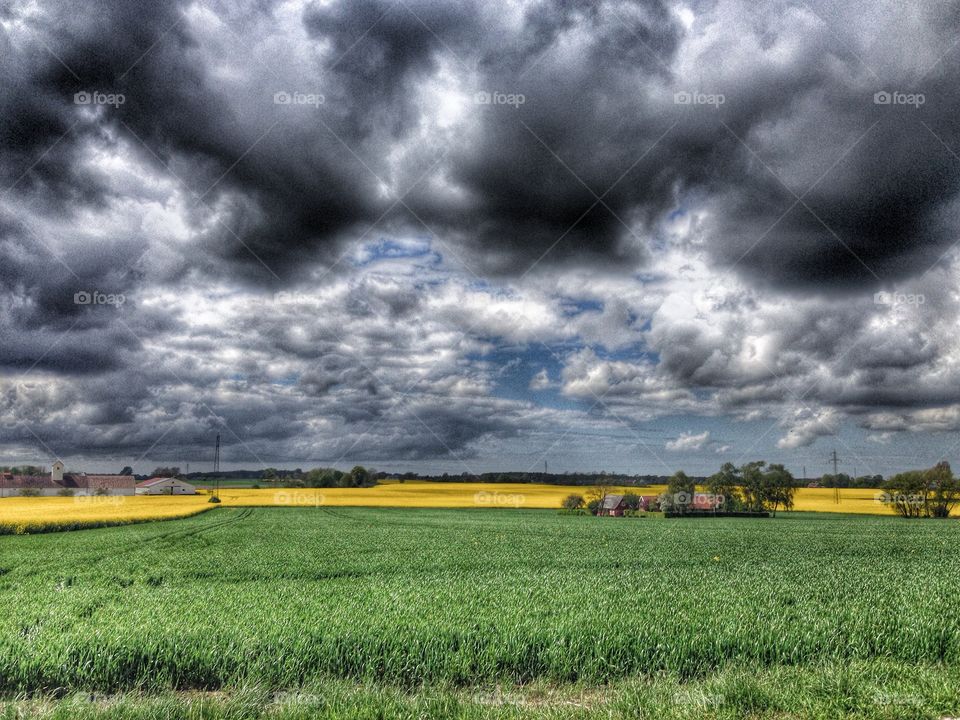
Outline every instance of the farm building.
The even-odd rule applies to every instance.
[[[69,495],[134,495],[136,479],[131,475],[95,475],[83,473],[63,473],[64,464],[58,460],[52,464],[52,473],[43,475],[15,475],[8,472],[0,473],[0,497],[20,496],[25,494],[46,496]]]
[[[604,516],[611,516],[618,517],[623,515],[626,508],[626,504],[623,495],[615,494],[609,494],[604,496],[600,506],[598,514]]]
[[[193,495],[197,493],[196,487],[179,479],[170,477],[154,477],[136,484],[136,494],[149,495]]]

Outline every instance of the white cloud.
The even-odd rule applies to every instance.
[[[785,449],[791,449],[809,446],[819,437],[833,435],[839,430],[839,419],[836,412],[829,409],[816,412],[804,409],[796,412],[793,419],[789,421],[790,427],[785,436],[778,440],[777,447]]]
[[[685,432],[675,439],[667,442],[665,446],[667,450],[674,451],[691,451],[700,450],[708,443],[710,435],[709,430],[699,434],[693,434],[689,432]]]

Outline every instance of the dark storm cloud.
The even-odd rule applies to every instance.
[[[606,391],[618,411],[646,418],[668,409],[695,412],[768,410],[796,399],[860,416],[879,408],[930,407],[960,401],[953,369],[951,279],[919,314],[897,325],[869,301],[872,289],[909,286],[959,238],[960,49],[954,50],[957,4],[902,13],[857,5],[712,3],[618,2],[542,1],[508,8],[481,2],[342,2],[283,5],[112,0],[85,4],[2,5],[0,17],[0,368],[26,380],[4,387],[2,412],[17,419],[10,441],[32,443],[29,426],[61,440],[65,450],[147,451],[162,436],[161,447],[206,448],[210,432],[228,427],[252,458],[472,456],[485,440],[517,438],[546,422],[521,401],[503,402],[480,358],[498,343],[571,342],[556,353],[562,394],[591,402]],[[657,298],[628,298],[616,283],[652,266],[673,241],[715,270],[733,267],[743,284],[721,303],[659,313]],[[440,265],[456,258],[504,285],[479,299],[447,276],[386,281],[352,253],[363,242],[421,239]],[[308,308],[250,302],[249,295],[287,288],[322,292]],[[588,300],[602,309],[565,320],[554,302],[560,296]],[[126,296],[123,308],[95,306],[74,299],[82,291]],[[118,106],[74,103],[75,92],[123,93]],[[323,94],[316,107],[273,102],[277,92]],[[600,345],[627,353],[644,343],[650,363],[592,353]],[[577,269],[589,273],[538,296],[535,284]],[[923,104],[874,103],[878,91],[923,95]],[[677,216],[697,218],[688,237],[669,240],[669,223]],[[834,415],[795,432],[790,444],[811,443]],[[675,100],[697,92],[725,98],[719,107]],[[784,291],[812,302],[785,308],[775,301]],[[449,97],[460,97],[459,110],[443,115]],[[687,271],[668,266],[667,285]],[[539,272],[516,282],[540,258]],[[431,275],[427,261],[409,273]]]
[[[63,210],[99,202],[107,190],[75,161],[85,144],[126,140],[147,164],[167,163],[203,203],[223,209],[222,225],[198,234],[201,252],[242,262],[252,277],[272,281],[260,261],[281,275],[297,272],[305,258],[334,258],[335,244],[368,228],[424,171],[452,190],[437,193],[428,181],[414,188],[405,203],[388,212],[383,229],[421,228],[420,218],[493,272],[520,273],[537,259],[633,265],[668,211],[704,205],[715,217],[706,227],[708,249],[717,260],[784,286],[841,286],[894,279],[928,267],[955,237],[959,163],[943,146],[959,147],[960,127],[951,112],[960,99],[955,55],[918,70],[885,46],[845,30],[841,38],[810,12],[784,4],[769,5],[757,13],[733,2],[695,7],[695,25],[686,29],[664,2],[531,2],[514,19],[475,3],[392,3],[374,0],[306,6],[299,20],[307,59],[293,73],[272,57],[226,58],[214,43],[215,23],[197,21],[195,5],[114,0],[81,11],[54,6],[25,22],[25,31],[3,39],[3,179]],[[431,109],[417,94],[442,69],[455,75],[460,92],[522,94],[522,106],[470,105],[462,143],[437,136],[435,148],[402,153],[399,163],[387,159],[392,151],[412,144]],[[273,30],[282,40],[298,28],[278,28],[279,10],[270,5],[242,10],[209,6],[232,30],[218,29],[217,38],[237,33],[239,47]],[[72,93],[92,89],[124,93],[127,102],[90,117],[71,104]],[[942,16],[930,16],[915,31],[935,55],[950,48]],[[273,105],[273,92],[299,90],[326,96],[317,110]],[[880,89],[925,94],[922,108],[874,105],[873,94]],[[720,109],[674,104],[674,93],[701,91],[726,97]],[[683,46],[714,21],[726,32],[691,51]],[[242,91],[216,65],[239,62]]]

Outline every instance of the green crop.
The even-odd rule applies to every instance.
[[[51,692],[66,688],[104,691],[194,689],[251,686],[280,689],[333,679],[385,682],[408,688],[431,682],[453,687],[489,683],[602,683],[663,674],[695,680],[733,665],[763,669],[874,661],[954,666],[960,658],[960,567],[960,524],[950,521],[906,521],[895,518],[793,516],[774,520],[729,519],[663,520],[563,516],[546,511],[260,509],[219,509],[182,521],[47,535],[0,537],[0,693]]]

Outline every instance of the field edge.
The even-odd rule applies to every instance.
[[[817,666],[729,667],[694,681],[681,681],[674,675],[633,679],[598,685],[557,685],[539,681],[525,686],[488,685],[464,688],[436,685],[407,690],[395,686],[353,683],[345,680],[330,680],[282,692],[253,685],[211,692],[194,691],[145,693],[133,691],[112,695],[77,693],[64,695],[0,699],[0,717],[29,718],[117,718],[308,718],[461,718],[465,720],[492,718],[661,718],[670,719],[715,718],[863,718],[946,718],[960,713],[960,666],[906,663],[879,660]]]

